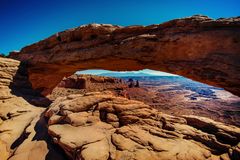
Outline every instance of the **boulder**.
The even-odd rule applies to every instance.
[[[152,108],[142,102],[114,96],[111,92],[106,91],[104,92],[94,92],[86,94],[72,95],[64,97],[60,97],[54,101],[44,115],[52,121],[48,124],[48,131],[53,140],[57,144],[63,149],[70,159],[102,160],[117,159],[135,159],[139,160],[144,159],[177,159],[181,160],[194,159],[200,160],[211,159],[235,159],[239,157],[240,128],[233,126],[227,126],[222,123],[216,122],[210,119],[196,116],[185,116],[179,117],[167,115]],[[60,121],[53,121],[50,119],[57,116]]]

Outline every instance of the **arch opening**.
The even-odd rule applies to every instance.
[[[147,68],[179,75],[201,82],[215,86],[221,87],[236,95],[240,95],[240,62],[240,55],[239,40],[240,34],[238,18],[213,20],[205,16],[194,16],[181,19],[173,20],[159,25],[141,26],[133,26],[123,27],[114,25],[98,24],[93,24],[81,26],[77,28],[60,32],[46,39],[31,45],[24,48],[18,53],[12,53],[9,57],[23,61],[27,61],[29,65],[28,69],[29,79],[34,89],[40,90],[43,95],[49,94],[52,90],[61,80],[65,76],[69,76],[78,70],[95,69],[95,68],[119,71],[124,70],[139,70]]]
[[[121,71],[99,70],[90,69],[92,70],[77,71],[75,74],[63,79],[48,97],[52,100],[60,96],[64,96],[72,94],[100,91],[105,91],[107,90],[113,92],[115,95],[124,97],[133,100],[141,101],[158,110],[165,113],[177,116],[186,115],[194,115],[206,117],[229,124],[240,126],[240,124],[237,120],[240,116],[238,113],[240,101],[240,97],[234,95],[222,88],[216,87],[198,82],[181,76],[158,71],[154,70],[146,69],[135,71]]]

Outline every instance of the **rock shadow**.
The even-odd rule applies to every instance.
[[[9,87],[11,89],[11,93],[14,95],[24,98],[26,101],[35,106],[46,107],[48,106],[53,102],[50,100],[46,97],[42,95],[41,94],[39,91],[33,89],[30,80],[29,82],[28,70],[27,72],[28,63],[26,62],[21,62],[17,71]]]
[[[68,159],[68,158],[63,149],[53,142],[53,140],[48,133],[47,120],[48,119],[44,116],[45,112],[43,112],[40,118],[36,124],[34,128],[34,129],[36,133],[32,140],[32,141],[36,140],[38,141],[42,140],[46,142],[48,150],[49,150],[45,158],[45,160],[64,160]]]

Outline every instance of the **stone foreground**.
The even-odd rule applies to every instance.
[[[168,159],[188,160],[195,159],[199,160],[212,159],[237,159],[240,155],[240,129],[233,126],[227,126],[209,119],[195,116],[176,117],[164,114],[141,102],[113,96],[111,92],[94,92],[86,94],[70,95],[66,97],[60,97],[54,101],[44,115],[49,118],[48,123],[48,132],[53,139],[55,143],[59,145],[71,159],[80,159],[91,160],[95,159],[102,160],[117,159],[115,160],[125,159],[150,160],[159,159],[163,160]]]

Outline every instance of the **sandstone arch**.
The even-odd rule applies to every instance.
[[[237,95],[240,95],[240,18],[221,19],[215,20],[209,18],[205,16],[194,16],[187,18],[173,20],[159,25],[143,26],[135,26],[123,27],[111,25],[97,24],[88,25],[58,33],[44,40],[24,48],[18,53],[12,53],[9,57],[23,61],[27,61],[28,65],[29,79],[34,89],[38,89],[44,94],[49,93],[64,76],[70,75],[79,70],[98,68],[112,70],[137,70],[146,68],[163,71],[180,75],[208,84],[221,87]]]

